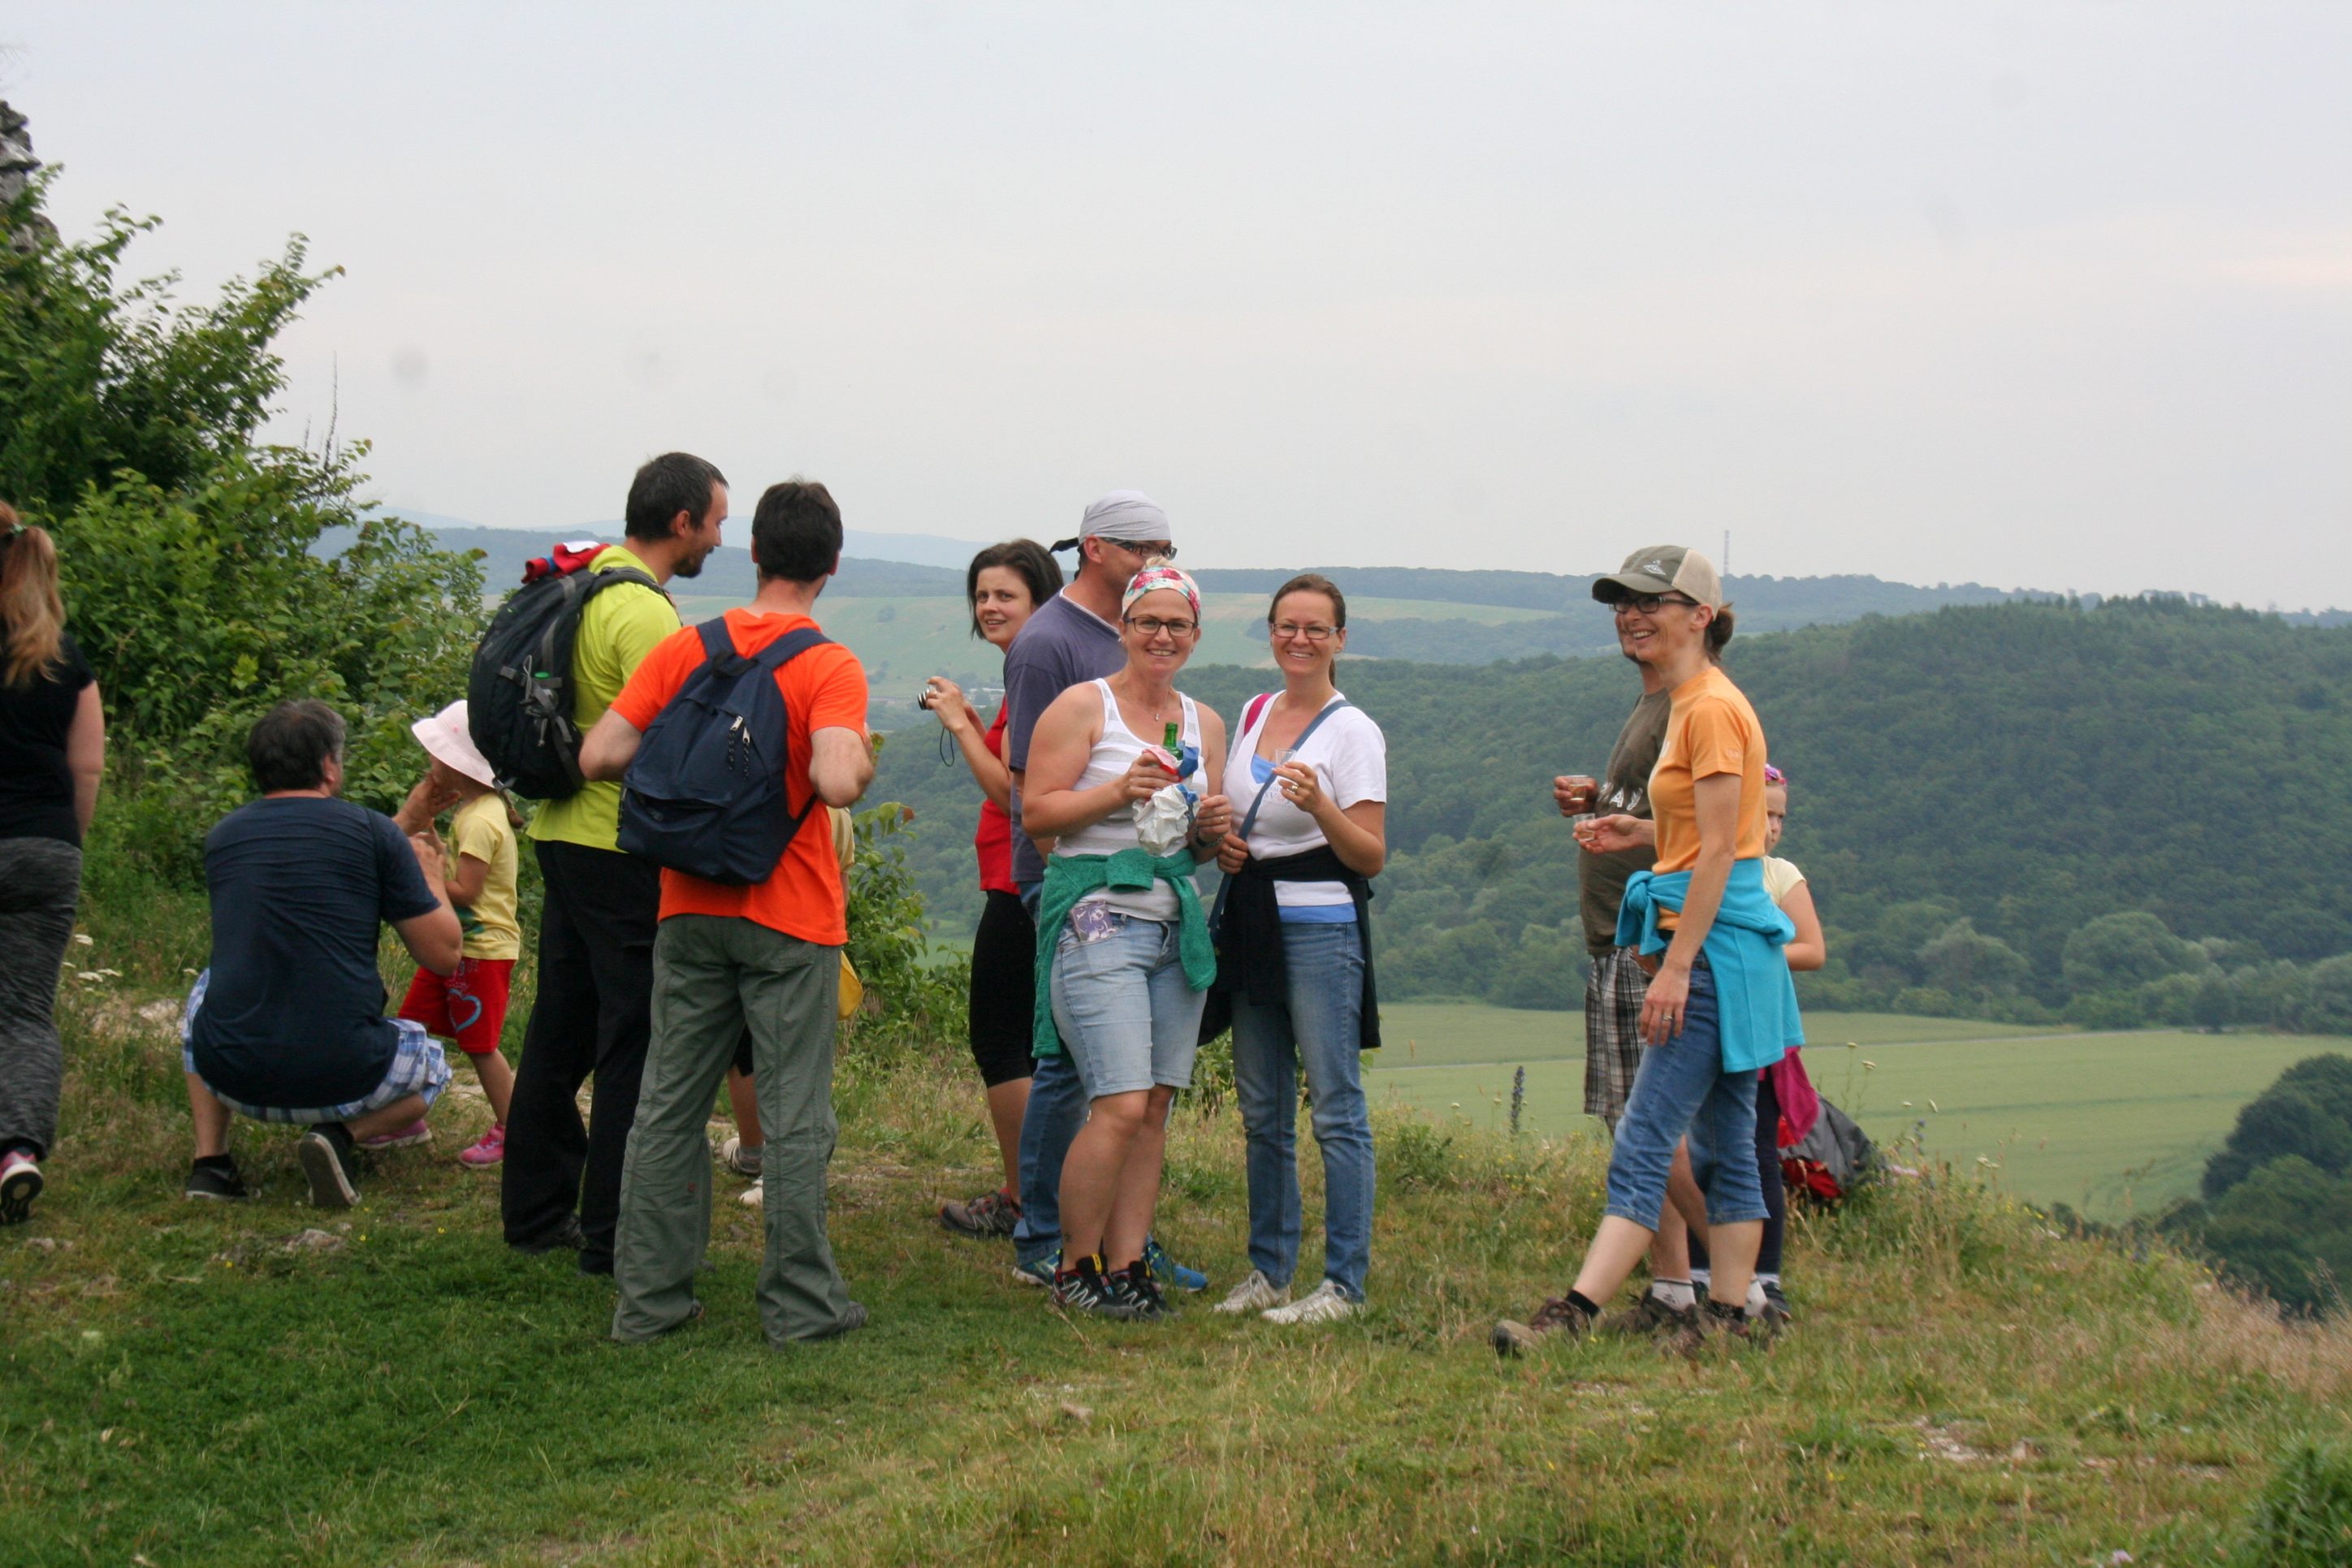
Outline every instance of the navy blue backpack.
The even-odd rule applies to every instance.
[[[775,673],[791,659],[831,640],[811,627],[788,632],[749,659],[737,653],[723,616],[696,627],[708,656],[654,719],[625,776],[618,839],[620,850],[708,881],[738,886],[763,882],[772,874],[816,799],[814,789],[797,814],[789,809],[784,775],[788,758],[787,709]]]

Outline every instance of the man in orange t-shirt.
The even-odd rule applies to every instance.
[[[768,1132],[762,1171],[767,1248],[756,1291],[764,1331],[772,1343],[827,1338],[862,1327],[866,1309],[849,1298],[826,1239],[825,1178],[836,1130],[831,1098],[840,946],[846,941],[845,883],[823,814],[811,811],[767,879],[743,886],[719,883],[664,868],[653,966],[652,1041],[624,1173],[614,1276],[620,1293],[612,1333],[625,1343],[650,1340],[700,1315],[692,1287],[708,1240],[712,1169],[704,1127],[743,1031],[751,1035],[761,1118]],[[848,648],[827,642],[808,649],[775,671],[788,716],[785,790],[792,810],[855,804],[874,777],[865,723],[868,690],[862,667]],[[838,564],[843,535],[838,508],[823,485],[795,480],[769,487],[754,513],[751,545],[761,584],[753,605],[724,615],[736,652],[750,657],[787,633],[814,625],[810,611]],[[582,769],[591,778],[620,778],[657,715],[705,661],[698,632],[688,627],[655,646],[583,745]]]

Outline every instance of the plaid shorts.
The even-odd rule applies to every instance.
[[[324,1108],[254,1107],[235,1100],[207,1083],[206,1088],[233,1112],[266,1123],[305,1124],[348,1121],[383,1108],[408,1095],[422,1095],[428,1109],[453,1078],[440,1043],[414,1020],[392,1019],[399,1038],[394,1060],[380,1085],[361,1100]],[[209,969],[197,977],[183,1011],[183,1070],[201,1079],[194,1063],[192,1046],[194,1022],[208,988]]]
[[[1586,1057],[1584,1110],[1613,1128],[1624,1113],[1643,1056],[1638,1023],[1650,978],[1638,963],[1635,948],[1621,946],[1591,957],[1585,992]]]

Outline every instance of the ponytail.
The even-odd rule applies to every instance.
[[[22,526],[15,508],[0,501],[0,685],[26,685],[40,676],[58,657],[62,644],[64,612],[58,589],[57,558],[51,536],[41,528]]]
[[[1726,645],[1731,641],[1734,634],[1734,616],[1731,605],[1727,603],[1716,608],[1715,612],[1705,631],[1706,652],[1711,660],[1719,662]]]

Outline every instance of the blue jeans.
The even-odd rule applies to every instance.
[[[1360,1068],[1362,956],[1359,926],[1349,924],[1284,924],[1282,930],[1288,984],[1287,1006],[1262,1009],[1239,993],[1234,997],[1234,1069],[1245,1134],[1251,1264],[1278,1289],[1289,1283],[1297,1265],[1303,1228],[1296,1150],[1297,1075],[1303,1065],[1312,1100],[1312,1129],[1322,1154],[1325,1179],[1325,1275],[1350,1300],[1362,1301],[1368,1267],[1375,1185],[1374,1150]]]
[[[1605,1212],[1654,1230],[1659,1228],[1675,1145],[1687,1132],[1694,1176],[1706,1194],[1709,1225],[1724,1225],[1769,1218],[1756,1161],[1756,1071],[1728,1072],[1722,1068],[1717,999],[1711,970],[1703,960],[1694,969],[1681,1030],[1664,1044],[1646,1046],[1623,1119],[1618,1128],[1607,1179]]]
[[[1022,1216],[1013,1231],[1016,1266],[1027,1266],[1043,1260],[1060,1250],[1058,1199],[1062,1168],[1068,1147],[1085,1119],[1087,1101],[1073,1059],[1066,1052],[1036,1058],[1018,1147],[1017,1163]],[[1021,898],[1034,922],[1039,904],[1039,884],[1024,886]]]

